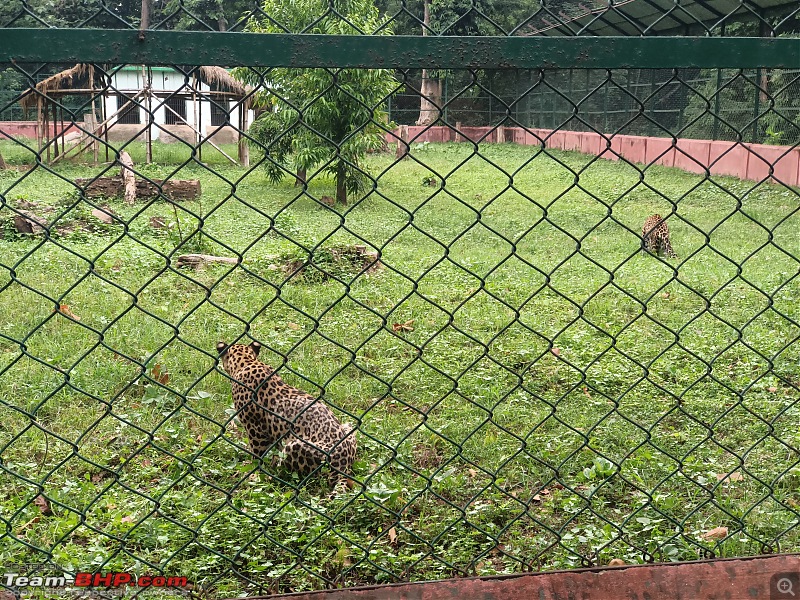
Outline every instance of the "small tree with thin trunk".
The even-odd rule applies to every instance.
[[[263,106],[274,106],[272,110],[263,111],[247,132],[268,157],[265,165],[271,178],[276,182],[288,175],[307,172],[309,181],[321,173],[333,174],[335,180],[337,202],[345,203],[348,195],[363,191],[370,179],[360,165],[367,151],[380,149],[383,145],[385,130],[378,125],[388,119],[384,103],[398,88],[393,72],[382,69],[299,69],[293,68],[251,69],[239,68],[233,72],[241,80],[253,86],[264,86],[255,102]],[[328,0],[264,0],[263,11],[271,18],[250,21],[248,27],[251,31],[267,33],[301,32],[305,33],[349,35],[369,34],[390,35],[388,27],[377,31],[381,23],[379,13],[371,0],[334,0],[331,12]]]

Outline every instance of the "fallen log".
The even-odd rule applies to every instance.
[[[40,224],[45,224],[47,221],[27,210],[20,210],[20,214],[14,216],[13,220],[15,228],[19,233],[34,235],[38,235],[44,233],[44,227]]]
[[[111,224],[114,222],[114,218],[108,209],[93,209],[91,213],[97,219],[106,224]]]
[[[182,255],[177,258],[176,265],[179,268],[189,266],[196,268],[212,263],[239,264],[240,259],[236,258],[197,254],[189,254],[185,255]]]
[[[136,199],[137,187],[133,169],[133,162],[129,154],[123,151],[120,155],[121,173],[124,189],[124,199],[126,203],[130,205],[134,204]]]
[[[136,180],[136,197],[148,199],[159,196],[159,185],[162,189],[164,196],[173,201],[194,200],[201,195],[200,180],[154,180],[154,184],[145,180]],[[91,198],[103,197],[112,198],[124,195],[125,187],[121,176],[114,177],[80,178],[74,180],[75,184],[83,189],[86,197]]]

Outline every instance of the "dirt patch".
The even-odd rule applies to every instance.
[[[103,232],[108,226],[110,208],[102,206],[103,211],[96,209],[90,214],[79,211],[66,215],[53,224],[56,207],[22,199],[18,199],[12,203],[15,211],[7,210],[0,211],[0,238],[13,239],[15,235],[22,239],[27,236],[46,235],[45,228],[49,228],[50,234],[65,237],[76,234]],[[104,216],[105,222],[99,219],[95,212]]]
[[[429,469],[439,467],[444,461],[444,456],[435,446],[425,443],[419,443],[414,446],[413,455],[414,465],[421,469]]]

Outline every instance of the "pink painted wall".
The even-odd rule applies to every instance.
[[[0,121],[0,138],[9,137],[23,137],[32,139],[36,139],[36,121]],[[73,123],[65,123],[66,126],[62,130],[61,126],[57,129],[58,135],[74,131],[78,131],[78,127]],[[54,131],[51,123],[49,129],[50,135]]]
[[[487,127],[463,127],[458,131],[448,126],[407,126],[407,143],[448,140],[481,143],[493,142],[503,139],[522,145],[543,145],[548,148],[575,151],[611,160],[624,159],[633,163],[674,167],[694,173],[732,176],[748,180],[761,181],[768,180],[792,186],[800,186],[800,148],[735,142],[622,135],[605,136],[595,132],[558,131],[512,127],[497,128]],[[401,134],[400,128],[385,137],[388,143],[396,142]]]
[[[769,180],[793,186],[800,185],[800,148],[734,142],[621,135],[605,136],[595,132],[557,131],[516,127],[463,127],[457,132],[454,128],[445,126],[405,126],[406,132],[405,138],[408,143],[431,142],[451,142],[494,143],[506,141],[524,145],[543,145],[548,148],[581,152],[610,160],[624,159],[632,163],[668,166],[699,174],[727,175],[749,180],[760,181]],[[17,137],[36,138],[36,123],[25,121],[1,121],[0,126],[0,137]],[[399,128],[385,135],[388,143],[398,142],[404,128]],[[78,130],[74,124],[69,124],[62,133]]]

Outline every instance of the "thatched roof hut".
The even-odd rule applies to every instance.
[[[60,95],[82,93],[90,94],[104,88],[106,84],[103,74],[97,72],[93,65],[80,63],[73,67],[58,73],[38,83],[34,88],[30,88],[21,96],[19,103],[26,112],[37,105],[40,99],[44,97],[54,98]]]
[[[221,67],[217,66],[201,66],[199,69],[199,79],[213,89],[215,88],[221,91],[227,91],[243,98],[249,95],[252,90],[231,75],[228,71]]]
[[[61,95],[85,93],[89,94],[102,90],[107,91],[109,75],[96,69],[91,64],[79,63],[73,67],[58,73],[36,84],[35,88],[29,88],[21,97],[19,102],[25,111],[36,106],[39,99],[43,97],[55,98]],[[248,109],[250,102],[249,95],[251,90],[222,67],[216,66],[201,66],[194,74],[199,81],[206,84],[215,91],[226,92],[240,100],[244,99]],[[186,72],[190,73],[191,69],[187,68]]]
[[[232,110],[238,114],[239,122],[235,128],[239,131],[247,130],[247,114],[252,107],[252,89],[235,78],[224,68],[217,66],[191,66],[167,68],[127,66],[104,68],[86,63],[79,64],[51,76],[25,91],[18,101],[26,113],[32,108],[37,109],[37,135],[40,150],[46,146],[49,161],[51,146],[58,157],[58,145],[45,140],[60,138],[63,152],[65,127],[63,97],[69,95],[87,96],[92,101],[81,105],[81,109],[88,108],[91,121],[88,129],[95,137],[102,136],[108,137],[108,130],[128,114],[137,114],[138,106],[147,104],[157,97],[160,110],[165,110],[186,122],[186,103],[176,109],[170,102],[183,100],[195,107],[196,115],[200,115],[200,105],[211,100],[212,110],[231,100],[236,106]],[[167,74],[156,84],[152,71],[177,71],[178,87],[167,88]],[[191,127],[196,131],[198,140],[206,138],[200,130],[199,116]],[[247,162],[247,147],[240,142],[240,154],[243,164]],[[107,106],[107,100],[117,97],[117,107]],[[141,69],[141,75],[131,78],[130,73]],[[146,140],[149,148],[151,135],[148,128]],[[100,115],[96,111],[95,100],[99,100]],[[177,78],[170,75],[172,82]],[[69,122],[71,114],[67,109]]]

